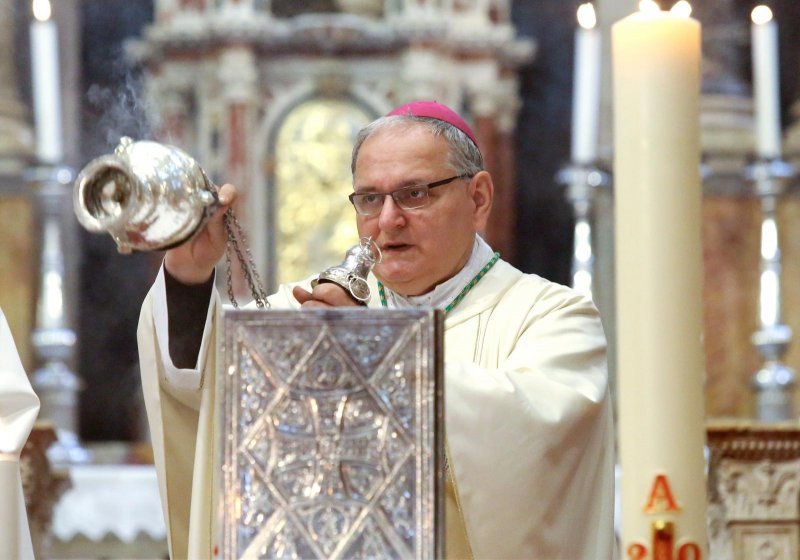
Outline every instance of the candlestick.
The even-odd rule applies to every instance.
[[[596,189],[610,186],[609,173],[595,165],[581,165],[573,162],[559,170],[556,176],[557,181],[566,186],[566,197],[572,206],[575,220],[571,272],[571,285],[576,291],[593,298],[594,282],[594,248],[592,223],[595,193]]]
[[[653,558],[674,546],[677,558],[705,558],[707,554],[704,437],[702,310],[700,139],[699,122],[701,29],[699,23],[686,15],[685,7],[674,12],[662,12],[653,2],[643,3],[643,10],[616,23],[612,30],[614,93],[616,261],[619,415],[623,557]]]
[[[760,263],[758,319],[759,328],[750,338],[764,361],[762,366],[753,376],[752,385],[756,395],[756,419],[767,422],[787,421],[794,418],[794,401],[793,397],[796,375],[793,369],[782,361],[792,339],[792,329],[782,321],[781,272],[782,267],[777,214],[779,199],[795,175],[795,170],[790,164],[779,159],[762,160],[755,161],[748,169],[747,174],[754,187],[755,194],[761,199],[762,213],[760,248]]]
[[[57,431],[58,441],[48,449],[48,458],[52,464],[59,467],[71,464],[88,462],[91,458],[89,451],[82,447],[77,437],[77,401],[81,381],[69,368],[76,339],[74,331],[69,327],[65,306],[68,294],[65,289],[64,241],[63,230],[65,208],[70,209],[69,203],[74,175],[65,167],[44,166],[30,170],[29,179],[38,194],[42,236],[40,249],[39,292],[37,300],[36,327],[32,335],[32,342],[40,365],[34,372],[31,379],[33,387],[41,401],[39,418],[53,424]]]
[[[57,30],[55,22],[51,20],[51,9],[49,0],[33,0],[34,21],[31,22],[30,28],[32,85],[36,139],[36,153],[40,163],[59,163],[63,156],[60,98]]]
[[[781,138],[778,59],[778,30],[771,11],[767,6],[762,5],[755,7],[751,13],[752,24],[751,29],[754,103],[756,127],[756,152],[760,159],[769,159],[781,157]]]
[[[578,8],[577,15],[579,26],[575,35],[575,61],[573,87],[572,124],[572,141],[571,148],[572,162],[580,165],[594,162],[597,157],[599,96],[600,87],[601,51],[600,33],[596,26],[596,15],[592,3],[585,3]]]

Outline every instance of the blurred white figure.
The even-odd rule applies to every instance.
[[[0,558],[17,559],[34,559],[19,468],[21,451],[30,433],[39,411],[39,400],[32,388],[22,365],[7,322],[0,308]]]

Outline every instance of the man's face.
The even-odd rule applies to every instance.
[[[477,208],[471,179],[458,179],[449,184],[429,190],[430,203],[427,207],[411,210],[401,209],[391,197],[385,197],[381,212],[374,216],[356,215],[359,236],[371,236],[383,252],[383,261],[375,267],[374,273],[387,287],[403,295],[418,295],[426,293],[442,282],[453,276],[464,266],[472,250],[475,232],[485,225],[485,219]],[[459,172],[447,164],[448,145],[445,139],[435,136],[424,127],[411,125],[407,128],[388,129],[373,134],[361,146],[356,163],[354,177],[354,191],[359,192],[389,193],[403,187],[430,183],[451,177]]]

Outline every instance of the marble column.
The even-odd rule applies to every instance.
[[[502,77],[497,81],[496,92],[496,110],[493,122],[492,162],[489,168],[492,173],[495,187],[495,195],[493,209],[487,229],[487,233],[490,243],[495,250],[499,251],[504,259],[510,262],[514,261],[516,215],[515,138],[514,134],[517,115],[521,104],[516,91],[516,80],[511,77]]]
[[[795,182],[781,200],[778,216],[781,240],[783,275],[783,300],[784,322],[790,326],[794,334],[793,341],[784,357],[786,363],[796,371],[800,371],[800,314],[800,283],[795,279],[800,278],[800,199],[796,177]],[[797,98],[790,106],[784,120],[789,122],[784,137],[783,145],[785,157],[796,169],[800,171],[800,98]],[[793,60],[793,53],[780,54],[789,60]],[[800,387],[795,397],[795,403],[800,403]],[[784,22],[788,26],[793,22]]]
[[[495,182],[495,194],[503,193],[504,185],[499,184],[497,143],[497,132],[493,105],[490,110],[488,102],[483,108],[476,107],[473,103],[472,112],[473,127],[484,161],[484,166],[492,175]],[[501,216],[501,210],[495,205],[489,219],[484,235],[490,245],[496,250],[501,250],[498,245],[499,238],[504,237],[502,230],[509,224],[507,216]],[[506,258],[506,252],[502,251],[504,258]]]
[[[410,46],[402,53],[401,64],[402,79],[396,102],[400,104],[420,99],[434,99],[452,107],[457,107],[459,99],[456,81],[456,70],[451,60],[436,50],[424,44],[415,44]],[[443,83],[441,75],[447,75],[452,78],[451,83]]]
[[[177,11],[180,9],[180,0],[159,0],[155,2],[155,15],[157,23],[164,23],[172,19]]]
[[[260,217],[247,215],[247,202],[251,194],[247,190],[251,182],[252,171],[251,166],[253,159],[251,138],[256,116],[258,77],[255,55],[252,51],[244,47],[228,49],[221,54],[218,75],[222,91],[222,103],[225,108],[223,120],[224,162],[224,181],[235,184],[239,189],[239,195],[234,210],[244,230],[248,235],[248,244],[251,239],[265,236],[268,230]],[[252,297],[238,261],[233,256],[231,262],[232,270],[233,290],[237,298],[247,302]]]
[[[181,8],[184,9],[202,11],[205,9],[205,0],[181,0]]]
[[[796,371],[800,371],[800,317],[800,290],[795,279],[800,278],[800,197],[796,188],[784,197],[780,210],[779,217],[782,234],[782,239],[784,286],[784,301],[785,319],[795,334],[794,344],[789,348],[786,360]],[[788,160],[794,165],[796,169],[800,169],[800,98],[791,107],[791,122],[786,133],[784,141],[784,148]],[[800,402],[799,394],[794,402]]]
[[[157,135],[162,141],[171,145],[185,149],[190,149],[187,143],[190,139],[187,133],[187,126],[189,117],[186,96],[177,91],[172,90],[162,95],[159,101],[160,126]]]

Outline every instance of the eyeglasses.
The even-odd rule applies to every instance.
[[[374,216],[380,213],[386,196],[391,196],[400,209],[411,210],[422,208],[430,204],[429,190],[449,184],[458,179],[465,179],[473,177],[467,174],[463,174],[426,184],[408,186],[388,193],[378,193],[374,192],[362,193],[353,193],[349,195],[349,199],[355,208],[356,212],[363,216]]]

